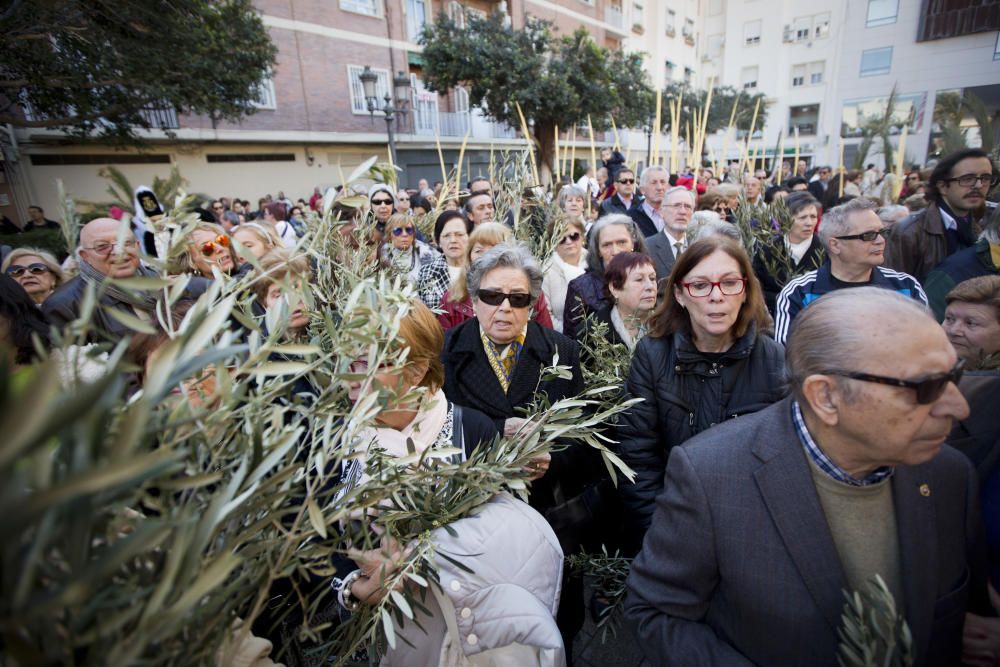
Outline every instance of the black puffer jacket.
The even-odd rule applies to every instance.
[[[665,337],[645,337],[637,345],[625,387],[630,396],[645,399],[621,417],[617,427],[618,446],[621,457],[636,473],[634,484],[622,479],[619,486],[625,510],[625,550],[630,553],[636,552],[649,525],[656,497],[662,490],[664,474],[671,449],[709,427],[731,418],[755,412],[783,398],[785,394],[783,347],[767,336],[760,335],[752,328],[721,355],[708,355],[697,350],[687,335],[680,333]]]

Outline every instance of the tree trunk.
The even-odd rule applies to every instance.
[[[534,131],[536,164],[538,168],[538,174],[542,185],[548,185],[552,184],[555,145],[554,136],[554,124],[536,121]]]

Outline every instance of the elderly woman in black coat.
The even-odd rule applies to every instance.
[[[576,331],[588,314],[605,305],[611,306],[605,301],[604,276],[605,266],[614,256],[623,252],[635,252],[646,253],[646,246],[642,234],[629,216],[621,214],[610,214],[599,219],[589,230],[588,237],[587,272],[570,282],[567,289],[565,305],[563,311],[563,331],[566,336],[576,337]]]
[[[740,245],[727,237],[711,236],[693,243],[678,259],[663,291],[663,299],[652,317],[648,334],[637,345],[625,387],[628,394],[645,399],[622,416],[616,428],[621,457],[636,473],[635,483],[619,483],[624,506],[625,552],[634,554],[641,545],[653,511],[655,497],[662,491],[664,473],[671,449],[696,434],[724,420],[758,411],[785,396],[783,347],[764,334],[771,323],[747,253]]]
[[[517,431],[526,421],[516,410],[530,405],[538,393],[544,393],[551,402],[577,395],[584,389],[578,343],[530,320],[531,306],[541,293],[542,269],[524,243],[508,242],[499,244],[473,262],[466,277],[475,317],[448,331],[442,355],[445,369],[444,391],[449,401],[486,413],[507,436]],[[587,535],[593,533],[590,520],[576,512],[605,473],[597,451],[582,445],[573,445],[537,460],[529,503],[551,523],[567,555],[577,550]],[[567,656],[572,653],[572,639],[583,623],[582,580],[566,575],[557,620],[565,641]],[[558,364],[571,367],[570,377],[541,380],[541,370],[555,362],[558,355]]]
[[[791,225],[782,235],[773,237],[771,244],[760,244],[754,260],[754,272],[761,284],[767,308],[773,315],[777,296],[792,277],[819,268],[823,261],[823,247],[815,232],[819,218],[819,203],[809,192],[794,192],[785,199],[785,203],[792,217]]]

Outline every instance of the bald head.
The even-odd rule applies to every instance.
[[[834,291],[813,302],[797,316],[786,350],[786,368],[791,390],[801,400],[801,386],[808,376],[830,369],[854,369],[866,372],[880,372],[872,364],[893,366],[892,355],[899,352],[892,342],[914,337],[915,332],[925,330],[932,337],[941,332],[941,344],[948,346],[947,339],[927,309],[917,302],[891,290],[874,287],[862,287]]]
[[[97,237],[103,237],[109,234],[116,237],[118,228],[123,223],[110,217],[104,217],[92,220],[84,225],[81,229],[79,241],[80,247],[89,247],[94,245],[94,239]]]
[[[124,223],[111,218],[98,218],[89,222],[81,228],[78,252],[79,257],[97,271],[107,276],[122,278],[134,275],[139,265],[138,243],[129,229],[125,228],[123,240],[119,243],[119,231]]]

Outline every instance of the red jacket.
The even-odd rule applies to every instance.
[[[448,292],[442,297],[440,309],[445,311],[437,316],[442,328],[446,331],[474,317],[474,311],[469,297],[459,303],[451,301]],[[547,302],[544,293],[540,293],[534,308],[533,321],[546,328],[553,329],[553,324]]]

